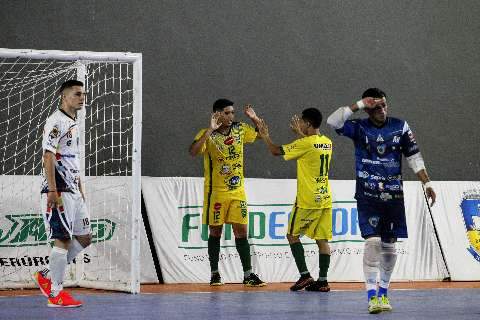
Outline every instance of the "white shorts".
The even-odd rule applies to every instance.
[[[42,194],[42,203],[43,215],[48,237],[50,239],[61,239],[63,240],[70,239],[75,235],[86,235],[91,233],[90,220],[90,216],[85,203],[80,193],[61,192],[59,198],[59,203],[56,208],[52,209],[47,207],[47,194]]]

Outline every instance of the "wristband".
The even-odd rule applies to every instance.
[[[361,110],[365,108],[365,104],[364,104],[363,100],[360,100],[356,102],[356,104],[359,110]]]
[[[433,188],[432,183],[433,182],[429,181],[425,183],[424,186],[426,188]]]

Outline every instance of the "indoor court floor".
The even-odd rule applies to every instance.
[[[437,320],[480,319],[480,282],[452,283],[427,283],[395,283],[389,293],[393,308],[393,312],[385,312],[375,315],[368,314],[367,309],[366,295],[361,289],[361,284],[332,284],[332,291],[328,293],[308,292],[288,292],[288,284],[273,284],[263,288],[253,289],[237,284],[228,284],[219,289],[211,288],[207,285],[150,285],[142,286],[142,293],[137,295],[123,293],[81,289],[72,289],[74,296],[84,302],[83,307],[67,309],[51,308],[46,307],[46,299],[36,290],[0,291],[0,319],[113,319],[117,320],[128,319],[258,319],[270,320],[291,319],[364,319],[370,318],[385,319],[433,319]]]

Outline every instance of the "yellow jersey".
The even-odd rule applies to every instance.
[[[206,196],[214,192],[218,196],[223,194],[230,199],[246,200],[244,188],[243,157],[243,145],[246,143],[251,143],[255,141],[257,133],[253,127],[247,124],[240,122],[234,122],[231,126],[229,133],[226,135],[216,131],[213,132],[202,147],[200,153],[204,153],[204,167],[205,189]],[[207,129],[202,129],[195,137],[194,142],[200,139]]]
[[[287,160],[297,159],[297,191],[296,206],[300,208],[309,209],[313,209],[328,208],[332,206],[332,199],[328,176],[331,161],[332,149],[332,143],[330,139],[323,135],[312,135],[295,140],[289,144],[281,146],[284,159]]]

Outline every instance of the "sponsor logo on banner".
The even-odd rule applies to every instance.
[[[49,244],[45,228],[43,217],[37,214],[12,214],[10,215],[5,215],[4,219],[0,223],[0,247],[22,247],[46,245]],[[92,243],[106,241],[110,240],[113,236],[116,224],[112,221],[108,219],[92,219],[90,222],[93,236]]]
[[[250,204],[248,207],[248,238],[251,239],[251,243],[267,247],[289,246],[286,238],[288,224],[293,204],[272,204],[254,205]],[[202,206],[194,206],[189,205],[178,208],[183,217],[181,231],[180,248],[190,250],[205,249],[208,239],[208,226],[203,224],[201,218]],[[342,242],[363,242],[358,224],[358,215],[355,201],[343,201],[347,204],[332,208],[332,232],[333,238],[331,243]],[[230,224],[225,224],[222,238],[226,241],[227,245],[234,245],[232,228]],[[215,203],[214,208],[216,211],[220,209],[221,204]],[[246,214],[247,209],[243,208]],[[310,241],[313,245],[316,242]]]
[[[472,190],[464,193],[460,206],[466,230],[466,234],[470,245],[467,249],[470,254],[480,263],[480,190]]]
[[[3,216],[5,217],[0,222],[0,248],[37,247],[35,246],[50,245],[48,240],[43,218],[40,214],[13,214]],[[9,256],[10,257],[0,256],[0,267],[18,267],[41,266],[48,266],[49,262],[49,256],[38,256],[38,252],[36,256],[29,255]],[[112,221],[108,219],[94,219],[90,221],[92,232],[92,243],[101,242],[110,240],[113,236],[116,224]],[[91,257],[88,253],[83,253],[83,263],[91,263]],[[76,263],[75,258],[72,263]]]

